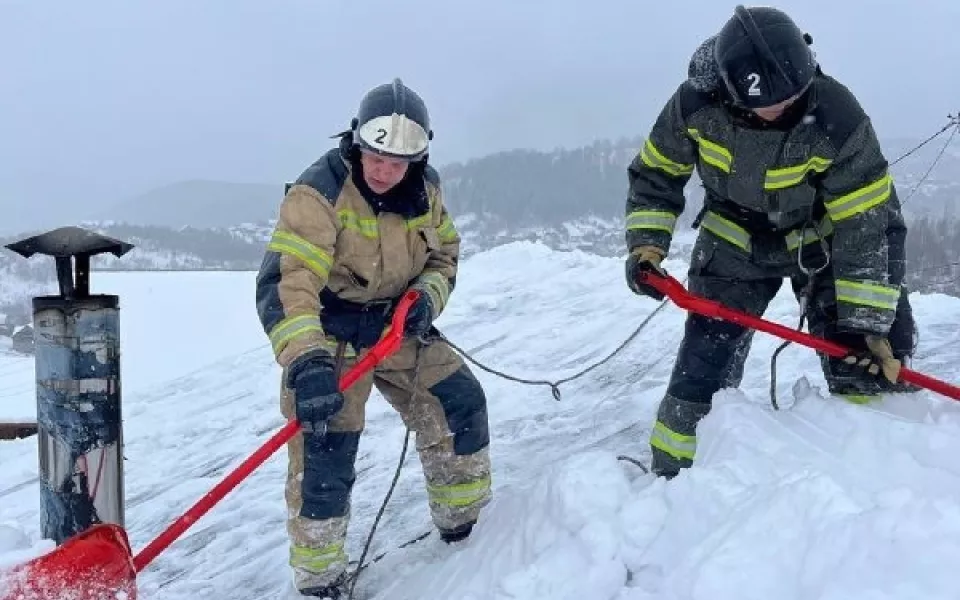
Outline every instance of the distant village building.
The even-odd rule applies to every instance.
[[[34,350],[34,331],[32,325],[25,325],[16,329],[12,336],[12,350],[25,354],[33,354]]]
[[[12,422],[0,421],[0,440],[15,440],[29,437],[37,434],[37,424],[34,422]]]

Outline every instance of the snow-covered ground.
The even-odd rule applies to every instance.
[[[741,390],[723,390],[700,430],[697,466],[669,482],[653,479],[616,455],[646,455],[648,432],[681,336],[684,313],[670,305],[653,319],[639,339],[604,366],[562,387],[562,401],[555,401],[546,386],[523,386],[477,370],[490,400],[495,496],[470,540],[449,548],[432,536],[409,548],[391,551],[360,576],[357,599],[686,599],[707,600],[957,598],[954,569],[960,550],[960,404],[924,393],[890,397],[877,406],[855,406],[827,396],[815,355],[795,346],[781,354],[778,385],[782,411],[773,412],[768,397],[769,357],[778,341],[758,334]],[[278,373],[253,310],[253,273],[122,274],[94,276],[96,290],[121,294],[128,528],[135,550],[143,546],[283,424],[277,403]],[[525,378],[559,379],[608,354],[658,305],[625,289],[622,260],[551,251],[537,244],[515,243],[476,255],[462,264],[457,290],[439,325],[452,340],[491,366]],[[283,490],[286,452],[282,449],[140,574],[141,599],[275,599],[289,595]],[[0,566],[10,565],[50,548],[39,536],[36,439],[0,443]],[[356,559],[392,477],[405,434],[399,419],[376,392],[369,403],[366,431],[361,443],[349,549]],[[960,299],[914,295],[922,337],[915,368],[949,380],[958,379]],[[374,555],[431,529],[418,462],[411,452],[373,543]],[[0,416],[33,414],[32,363],[0,356]],[[793,327],[796,304],[785,288],[766,316]],[[675,259],[666,267],[680,277],[686,266]]]

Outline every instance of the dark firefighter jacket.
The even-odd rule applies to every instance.
[[[886,334],[893,321],[903,273],[890,274],[888,270],[902,270],[902,246],[890,251],[888,238],[902,244],[905,229],[895,189],[871,122],[852,93],[831,77],[819,72],[807,93],[791,110],[802,111],[789,127],[762,126],[727,106],[719,92],[699,90],[692,79],[684,82],[664,106],[642,148],[628,169],[630,190],[626,206],[626,239],[629,250],[646,244],[668,251],[677,219],[685,206],[684,188],[696,169],[705,189],[705,206],[698,218],[701,229],[736,248],[758,264],[780,265],[795,264],[798,246],[818,242],[821,236],[829,240],[840,328],[867,333]]]

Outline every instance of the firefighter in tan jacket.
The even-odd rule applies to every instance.
[[[348,561],[345,545],[358,444],[364,425],[364,407],[374,385],[415,433],[433,522],[447,543],[467,537],[491,494],[488,421],[485,394],[478,381],[456,353],[436,337],[432,323],[445,307],[456,280],[460,238],[444,206],[438,173],[426,163],[431,133],[426,106],[418,95],[398,79],[367,92],[349,131],[341,134],[341,143],[313,164],[287,190],[256,283],[257,311],[283,372],[281,410],[286,417],[297,417],[304,431],[288,444],[289,464],[286,486],[291,565],[297,589],[305,596],[340,598]],[[408,315],[402,348],[344,393],[338,391],[338,377],[364,349],[373,345],[383,334],[397,300],[411,287],[422,293]]]

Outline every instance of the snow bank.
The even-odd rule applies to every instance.
[[[530,485],[513,487],[493,501],[471,538],[458,545],[452,556],[435,564],[421,563],[419,567],[411,567],[411,560],[417,553],[400,551],[385,560],[384,569],[390,572],[406,570],[406,574],[377,593],[376,599],[418,600],[456,598],[467,600],[493,598],[548,598],[555,599],[610,598],[624,587],[628,574],[620,552],[620,510],[630,499],[631,485],[616,458],[606,452],[590,451],[572,457],[538,475]],[[437,553],[443,542],[436,542],[429,553]]]
[[[872,411],[812,392],[801,393],[798,405],[782,413],[751,403],[741,392],[727,391],[717,395],[715,411],[701,424],[697,465],[668,484],[659,483],[644,489],[626,515],[627,564],[637,575],[635,589],[619,598],[636,600],[650,598],[731,599],[956,598],[955,564],[960,558],[960,468],[953,459],[960,450],[960,415],[954,405],[938,415],[945,402],[928,396],[892,398]],[[650,513],[661,514],[659,530],[644,526]],[[903,403],[912,404],[913,418],[901,417]]]
[[[437,549],[399,552],[387,562],[396,580],[379,591],[375,599],[472,599],[751,600],[835,600],[855,598],[956,598],[955,563],[960,559],[960,468],[954,459],[960,452],[960,411],[929,397],[893,398],[873,409],[851,405],[800,384],[798,404],[778,413],[733,390],[718,393],[715,410],[701,423],[697,465],[669,482],[637,473],[637,468],[605,452],[583,452],[537,475],[533,483],[502,489],[475,535],[445,558]],[[901,403],[910,403],[915,418],[896,417]]]
[[[24,532],[20,526],[12,523],[0,523],[0,570],[5,570],[32,559],[45,553],[52,549],[54,545],[52,541],[46,540],[32,542]]]
[[[0,596],[5,593],[9,593],[8,584],[12,584],[14,575],[10,575],[10,570],[21,564],[46,553],[54,548],[54,542],[47,540],[31,541],[20,525],[13,523],[0,523]]]

